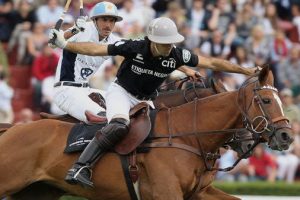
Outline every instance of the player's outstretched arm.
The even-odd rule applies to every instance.
[[[94,56],[104,56],[108,55],[107,45],[102,45],[90,42],[67,42],[67,43],[64,49],[68,50],[75,53],[80,54]]]
[[[51,29],[49,35],[49,41],[53,41],[54,45],[62,49],[65,49],[70,51],[74,53],[86,55],[95,56],[104,56],[108,55],[107,45],[102,45],[90,42],[69,42],[65,40],[64,36],[62,31],[58,31],[54,29]]]
[[[254,74],[255,70],[255,68],[245,68],[238,65],[230,62],[226,60],[217,58],[200,56],[198,54],[198,58],[199,62],[197,66],[197,67],[202,68],[206,68],[211,69],[215,71],[221,71],[235,73],[239,73],[247,75],[251,75]]]

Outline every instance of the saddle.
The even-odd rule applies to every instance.
[[[119,143],[115,146],[114,151],[121,155],[126,155],[133,151],[146,139],[150,132],[151,128],[151,123],[149,115],[150,106],[146,103],[142,102],[130,110],[130,122],[129,131],[126,137]],[[71,130],[67,140],[67,145],[64,151],[66,153],[70,153],[75,152],[82,151],[95,135],[96,131],[106,126],[107,122],[103,122],[95,124],[75,124]]]

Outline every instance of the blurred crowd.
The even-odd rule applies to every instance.
[[[181,34],[185,36],[185,41],[178,45],[199,54],[227,59],[244,67],[251,67],[269,63],[275,78],[275,86],[279,89],[284,111],[292,124],[295,137],[295,141],[290,150],[281,153],[268,151],[264,146],[259,146],[250,158],[241,162],[231,173],[219,173],[217,178],[223,180],[266,180],[270,181],[285,180],[290,183],[300,176],[299,172],[300,144],[300,62],[299,54],[300,50],[299,40],[300,36],[300,0],[156,0],[111,0],[119,9],[119,14],[123,17],[123,21],[116,23],[114,33],[123,38],[138,39],[145,36],[145,29],[151,19],[160,16],[166,16],[172,19],[176,23]],[[62,14],[65,1],[61,0],[0,0],[0,122],[11,123],[23,123],[36,119],[38,112],[42,111],[57,114],[63,114],[52,102],[54,75],[61,50],[52,49],[47,46],[49,28],[53,27]],[[91,86],[105,90],[114,78],[117,70],[119,61],[116,57],[104,63],[91,82]],[[247,77],[240,74],[217,73],[209,70],[201,70],[201,74],[207,77],[214,77],[222,80],[227,90],[237,89]],[[62,27],[63,31],[72,26],[79,15],[79,0],[71,1],[70,9],[64,20]],[[237,159],[234,151],[224,151],[218,166],[225,167],[231,164]],[[88,16],[91,9],[100,0],[89,0],[84,2],[84,13]],[[169,80],[179,79],[183,76],[180,72],[175,72],[170,76]],[[28,102],[21,105],[17,102],[25,100],[26,94],[31,94]]]

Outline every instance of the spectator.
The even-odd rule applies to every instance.
[[[143,24],[147,25],[148,24],[155,18],[155,12],[153,8],[152,9],[150,2],[153,0],[142,0],[142,5],[137,9],[140,9],[143,14]],[[141,0],[137,0],[139,1]]]
[[[279,29],[275,31],[275,35],[274,38],[271,39],[271,57],[270,55],[271,63],[271,67],[274,77],[274,84],[276,88],[282,89],[283,86],[278,77],[279,75],[279,64],[280,62],[288,57],[289,50],[291,49],[292,45],[291,41],[285,36],[284,32],[280,29]]]
[[[281,101],[282,99],[283,109],[284,114],[289,120],[290,121],[296,121],[300,122],[300,111],[298,107],[294,104],[293,99],[293,91],[288,88],[284,88],[280,93]]]
[[[33,25],[37,20],[36,14],[29,0],[21,0],[18,2],[18,6],[17,10],[14,10],[11,17],[12,17],[11,22],[15,28],[9,41],[8,48],[8,52],[12,52],[16,44],[18,46],[17,51],[17,64],[22,64],[22,61],[25,55],[27,39],[30,34]]]
[[[167,11],[166,12],[163,16],[167,17],[173,20],[175,23],[177,27],[180,32],[182,31],[186,22],[185,10],[181,8],[181,6],[178,2],[174,1],[175,2],[170,2],[167,7]]]
[[[248,38],[254,25],[258,23],[259,19],[255,14],[253,14],[257,11],[255,9],[255,12],[253,11],[253,7],[251,3],[247,2],[243,5],[242,11],[241,9],[240,13],[239,11],[235,20],[235,21],[237,28],[237,33],[241,44]]]
[[[292,46],[289,52],[287,59],[282,60],[278,65],[278,77],[280,81],[286,88],[290,88],[294,91],[294,95],[297,96],[300,94],[300,78],[299,80],[300,74],[300,63],[299,52],[300,50],[298,46]]]
[[[121,30],[121,33],[123,37],[126,37],[132,33],[133,27],[134,26],[139,26],[140,30],[143,30],[144,26],[143,15],[140,11],[135,8],[134,7],[133,0],[124,0],[123,5],[123,6],[119,11],[119,15],[123,17],[123,20],[116,24],[116,27]]]
[[[9,86],[7,85],[6,80],[6,74],[4,73],[2,65],[0,65],[0,123],[12,123],[13,121],[13,112],[11,102],[13,95],[13,89]]]
[[[193,6],[190,10],[186,12],[187,24],[187,30],[185,44],[185,46],[186,44],[188,49],[193,49],[199,46],[200,46],[200,42],[207,38],[208,38],[209,31],[208,22],[211,16],[211,13],[204,8],[204,4],[203,0],[194,0],[193,2]]]
[[[265,13],[266,1],[264,0],[252,0],[251,3],[253,7],[253,11],[254,9],[255,11],[253,14],[259,18],[263,18],[263,17]]]
[[[217,0],[216,6],[214,7],[212,12],[212,16],[209,21],[209,28],[212,30],[218,30],[222,33],[226,33],[230,24],[233,23],[234,23],[234,13],[232,13],[230,9],[228,9],[227,5],[228,5],[226,0]]]
[[[63,12],[63,8],[58,4],[58,0],[47,0],[47,4],[42,6],[38,8],[37,13],[38,21],[43,24],[46,30],[52,27],[54,27],[55,23],[59,20],[61,15]]]
[[[174,1],[172,0],[155,0],[152,5],[153,8],[156,12],[156,17],[159,17],[166,12],[168,4],[168,3]]]
[[[239,164],[233,169],[231,171],[227,172],[218,171],[216,176],[218,180],[233,182],[236,181],[245,181],[247,180],[247,176],[246,178],[245,174],[247,170],[247,166],[245,160],[241,160]],[[225,168],[233,166],[233,165],[237,159],[237,153],[232,150],[226,150],[223,148],[221,148],[220,151],[221,157],[219,160],[218,168]]]
[[[44,79],[50,76],[54,76],[58,62],[59,58],[55,52],[46,44],[48,43],[44,43],[42,51],[42,54],[36,57],[33,63],[32,69],[33,79],[33,83],[35,90],[35,101],[34,101],[36,106],[39,107],[41,104],[41,89]],[[49,110],[44,110],[47,111]]]
[[[300,157],[300,122],[295,120],[291,122],[292,128],[294,135],[293,134],[294,142],[292,144],[292,151],[299,159]]]
[[[219,30],[215,30],[212,34],[212,38],[209,40],[203,43],[201,47],[201,53],[208,56],[223,58],[228,58],[226,57],[231,53],[230,44],[226,44],[224,40],[223,35]]]
[[[292,14],[293,18],[292,19],[292,23],[297,27],[298,33],[298,41],[300,37],[300,5],[298,4],[293,4],[292,7]]]
[[[271,155],[265,151],[263,146],[261,145],[263,144],[260,144],[254,149],[253,154],[250,158],[249,156],[249,162],[248,171],[250,178],[250,180],[266,180],[270,182],[274,182],[276,177],[276,163]]]
[[[282,0],[284,1],[282,1],[277,0],[272,2],[275,2],[279,17],[284,20],[290,20],[292,16],[291,13],[291,7],[294,2],[295,4],[295,0]],[[299,0],[296,0],[297,1]]]
[[[45,33],[45,29],[43,25],[40,23],[38,22],[34,24],[33,31],[27,39],[27,44],[26,42],[27,50],[26,54],[23,60],[23,64],[31,65],[34,59],[40,55],[44,46],[44,44],[48,42],[48,38],[46,34]]]
[[[284,180],[288,183],[293,183],[295,179],[296,172],[299,164],[299,158],[295,154],[293,150],[293,148],[296,146],[294,145],[293,144],[294,147],[291,146],[289,150],[281,152],[275,152],[277,156],[276,159],[278,167],[277,175],[277,179],[280,180]]]
[[[237,46],[235,50],[235,55],[232,57],[230,59],[231,62],[239,65],[243,67],[254,67],[254,63],[249,59],[247,50],[242,46]],[[236,85],[235,89],[239,87],[246,79],[246,77],[245,75],[237,74],[227,74],[233,77],[236,83]]]
[[[11,23],[11,19],[13,8],[13,1],[11,0],[1,0],[0,3],[0,41],[4,42],[8,42],[10,38],[10,36],[14,28],[13,24]]]
[[[266,12],[265,17],[263,21],[265,22],[264,26],[266,29],[267,27],[270,32],[267,33],[266,31],[266,34],[270,33],[270,35],[274,35],[276,30],[280,29],[286,32],[287,31],[289,31],[292,27],[293,29],[293,24],[289,21],[284,20],[284,19],[279,17],[279,13],[274,3],[268,3],[266,6]],[[271,33],[272,31],[273,28],[273,33]]]
[[[1,42],[0,40],[0,65],[1,65],[3,69],[2,69],[8,76],[8,60],[7,55],[4,48],[3,47],[2,43]]]
[[[256,25],[252,28],[251,32],[251,36],[248,37],[245,43],[245,46],[249,54],[250,58],[255,64],[260,66],[268,62],[270,58],[270,46],[268,41],[264,34],[264,28],[260,25]]]
[[[278,30],[274,32],[274,38],[272,39],[271,48],[271,60],[272,62],[277,64],[278,63],[282,60],[286,59],[288,56],[290,48],[291,50],[292,45],[291,41],[287,38],[284,32],[280,29],[278,29]]]
[[[275,34],[275,29],[276,31],[279,27],[279,18],[277,14],[277,10],[275,5],[272,3],[266,4],[265,11],[266,9],[265,14],[261,21],[261,24],[264,28],[264,32],[265,36],[269,39]]]

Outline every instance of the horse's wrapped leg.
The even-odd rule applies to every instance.
[[[101,130],[101,132],[97,132],[95,137],[93,139],[88,145],[82,153],[77,161],[68,172],[67,177],[66,175],[65,181],[71,184],[75,184],[79,183],[84,186],[93,187],[93,183],[91,180],[92,171],[91,170],[91,166],[96,163],[96,161],[102,157],[106,151],[110,149],[125,136],[128,132],[128,128],[129,122],[122,118],[114,118],[108,125]]]

